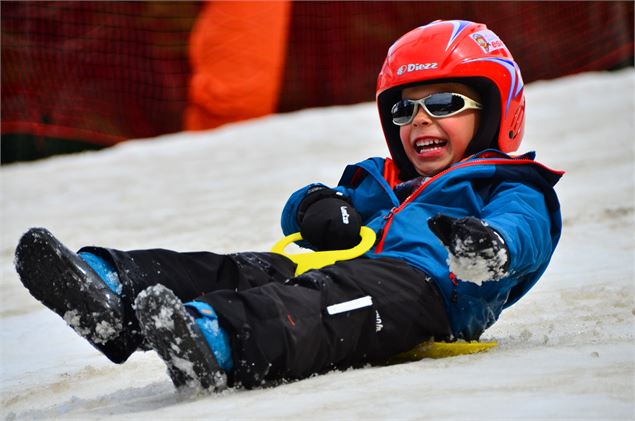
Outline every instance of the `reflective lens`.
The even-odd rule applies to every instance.
[[[411,123],[418,111],[418,107],[421,106],[430,117],[439,118],[449,117],[457,114],[467,109],[482,109],[481,104],[461,94],[449,92],[439,92],[418,100],[405,99],[398,102],[392,107],[391,113],[394,125],[402,126]]]

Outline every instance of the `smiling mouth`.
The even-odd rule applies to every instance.
[[[415,149],[418,154],[422,153],[441,149],[447,145],[447,141],[442,139],[424,139],[415,141]]]

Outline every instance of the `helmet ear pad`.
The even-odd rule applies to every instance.
[[[480,120],[477,132],[466,149],[465,155],[469,156],[490,148],[499,149],[498,141],[501,122],[501,100],[499,91],[495,84],[487,78],[477,77],[469,78],[457,79],[458,82],[470,86],[479,94],[482,107]]]
[[[401,92],[408,87],[442,83],[460,83],[468,86],[475,90],[479,95],[482,106],[480,122],[476,133],[467,148],[465,155],[469,156],[489,148],[498,148],[498,133],[501,121],[501,103],[499,91],[494,83],[487,78],[479,77],[465,77],[463,78],[456,78],[438,79],[401,85],[385,91],[378,96],[377,100],[380,117],[392,158],[400,171],[398,178],[404,181],[414,178],[419,175],[405,153],[399,134],[399,127],[392,122],[391,110],[393,105],[401,99]]]

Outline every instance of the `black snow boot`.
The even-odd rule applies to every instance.
[[[137,348],[138,338],[133,338],[133,334],[124,329],[124,302],[104,282],[82,258],[68,249],[47,230],[43,228],[32,228],[22,236],[15,251],[15,265],[21,281],[34,297],[59,315],[78,333],[113,362],[122,364]]]
[[[225,373],[219,366],[202,333],[196,323],[183,304],[169,288],[159,284],[147,288],[138,295],[135,301],[135,307],[139,323],[146,342],[156,351],[167,366],[169,375],[176,388],[180,390],[206,390],[219,391],[227,388],[227,377]]]

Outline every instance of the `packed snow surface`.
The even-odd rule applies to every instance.
[[[64,320],[35,301],[21,284],[13,266],[13,251],[21,234],[33,226],[45,226],[73,250],[87,244],[127,249],[161,247],[178,250],[209,250],[220,252],[269,249],[280,237],[279,214],[289,193],[313,180],[335,185],[345,164],[388,154],[373,103],[309,110],[264,118],[205,132],[175,134],[151,140],[129,142],[107,150],[1,167],[1,204],[0,283],[1,415],[5,419],[267,419],[634,419],[634,409],[634,173],[634,70],[611,73],[591,73],[527,85],[527,131],[521,151],[537,150],[539,160],[551,167],[568,171],[557,187],[562,206],[564,227],[561,243],[544,277],[526,297],[505,312],[483,338],[498,340],[499,347],[481,354],[335,372],[270,388],[251,390],[230,390],[212,396],[184,396],[176,393],[160,359],[152,352],[137,352],[125,365],[113,365],[70,329]]]

